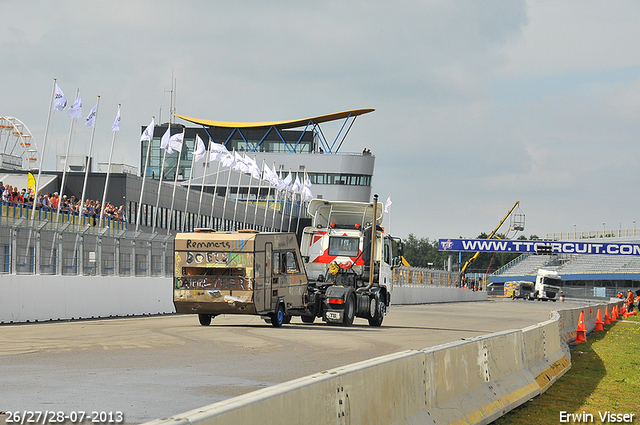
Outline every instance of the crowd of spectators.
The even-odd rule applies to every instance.
[[[59,206],[61,212],[79,215],[82,208],[82,215],[97,218],[102,214],[103,219],[112,219],[124,221],[124,206],[117,207],[108,202],[103,207],[99,201],[86,199],[82,207],[81,201],[74,196],[67,197],[67,195],[59,196],[58,192],[53,193],[39,194],[35,204],[36,210],[57,211]],[[17,187],[0,183],[0,200],[3,204],[10,205],[22,205],[28,208],[33,206],[34,202],[34,196],[32,190],[23,189],[19,191]]]

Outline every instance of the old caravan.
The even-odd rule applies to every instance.
[[[259,314],[277,327],[291,319],[285,312],[290,309],[301,309],[304,305],[304,299],[307,289],[307,276],[302,264],[295,234],[289,233],[259,233],[251,231],[243,231],[231,233],[214,232],[209,229],[197,229],[196,233],[178,233],[175,238],[174,303],[177,313],[197,313],[202,325],[208,325],[213,317],[220,314]]]

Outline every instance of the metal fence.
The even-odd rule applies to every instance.
[[[399,266],[394,269],[394,285],[402,286],[406,287],[417,286],[435,285],[440,286],[455,286],[459,279],[460,272],[451,272],[443,270],[438,270],[426,268]]]
[[[173,235],[162,235],[128,231],[127,229],[100,228],[92,224],[51,222],[46,219],[32,223],[27,217],[15,219],[11,224],[7,221],[0,223],[0,273],[7,274],[73,275],[96,276],[171,276],[173,272]]]

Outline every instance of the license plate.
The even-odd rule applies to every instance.
[[[334,312],[328,311],[330,312],[326,312],[326,318],[332,320],[340,320],[340,313],[338,312]]]

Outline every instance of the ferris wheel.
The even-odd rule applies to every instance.
[[[38,152],[31,133],[25,124],[17,118],[8,116],[0,116],[0,148],[2,153],[10,155],[16,159],[15,166],[24,169],[34,169],[38,160]]]

